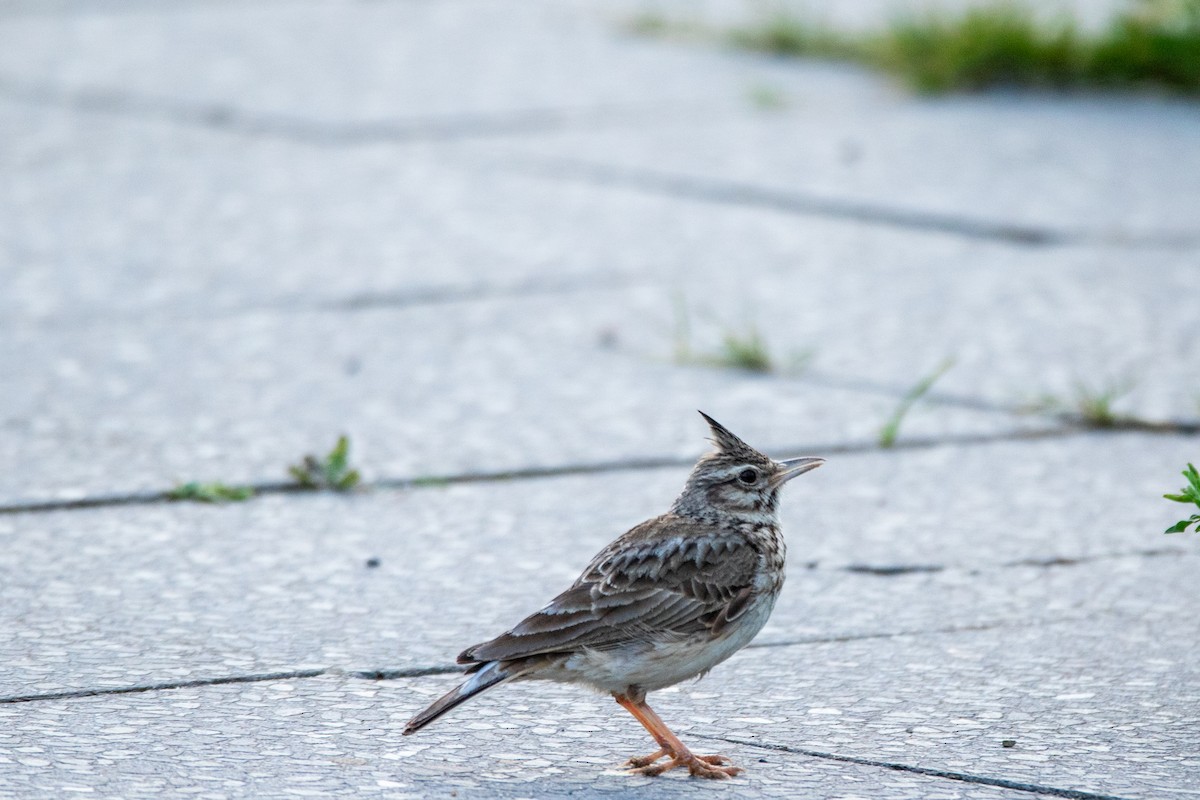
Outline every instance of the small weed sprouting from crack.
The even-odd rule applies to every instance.
[[[343,492],[350,491],[360,483],[361,477],[358,471],[349,467],[349,438],[342,434],[333,449],[323,458],[319,459],[312,455],[306,455],[300,464],[288,466],[288,473],[301,488],[314,491],[325,490]]]
[[[664,37],[672,30],[672,23],[664,14],[654,11],[646,11],[637,14],[623,22],[622,27],[629,33],[640,36],[655,37]]]
[[[231,502],[241,502],[251,499],[256,491],[250,486],[232,486],[219,482],[187,482],[179,485],[165,493],[165,497],[171,501],[187,501],[217,504]]]
[[[894,446],[898,437],[900,425],[908,412],[954,364],[953,358],[947,358],[932,372],[920,380],[904,395],[891,415],[880,430],[878,443],[881,448],[890,448]]]
[[[1127,420],[1113,409],[1116,401],[1127,394],[1134,388],[1135,382],[1130,379],[1117,382],[1112,382],[1098,389],[1089,386],[1081,382],[1077,382],[1074,389],[1074,415],[1087,426],[1097,428],[1111,428]]]
[[[850,35],[839,33],[827,25],[805,19],[786,13],[775,13],[755,25],[733,28],[725,34],[725,41],[733,47],[784,56],[858,60],[866,60],[869,54],[864,43]]]
[[[702,22],[669,17],[657,11],[647,11],[635,15],[620,23],[620,28],[625,32],[632,35],[660,39],[681,40],[685,41],[711,38],[712,33]]]
[[[721,349],[703,360],[713,366],[732,368],[751,372],[768,373],[775,369],[765,341],[755,326],[750,326],[743,332],[736,332],[728,329],[724,332]]]
[[[1033,402],[1023,405],[1020,410],[1027,413],[1047,413],[1056,415],[1066,421],[1089,428],[1108,429],[1132,423],[1149,423],[1117,412],[1114,407],[1117,401],[1132,391],[1136,383],[1131,378],[1117,381],[1111,380],[1099,387],[1090,385],[1080,380],[1075,381],[1069,400],[1051,393],[1043,394]]]
[[[1182,473],[1189,483],[1177,494],[1164,494],[1163,497],[1169,500],[1182,503],[1193,503],[1200,509],[1200,475],[1194,465],[1190,463]],[[1167,529],[1165,533],[1171,533],[1186,532],[1190,526],[1196,525],[1195,531],[1200,533],[1200,514],[1193,514],[1190,518],[1181,520]]]
[[[776,87],[765,84],[757,84],[750,87],[747,91],[747,99],[754,108],[763,111],[780,111],[788,107],[788,99],[784,92]]]
[[[680,295],[676,300],[673,345],[674,362],[681,365],[698,365],[757,373],[775,373],[795,377],[807,369],[815,356],[815,349],[809,348],[793,352],[786,360],[786,367],[782,368],[772,355],[766,340],[754,324],[739,330],[723,326],[721,343],[718,349],[705,353],[697,353],[691,345],[691,323],[687,304]]]

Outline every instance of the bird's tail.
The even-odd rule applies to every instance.
[[[415,716],[406,725],[403,734],[410,735],[472,697],[494,686],[516,678],[526,673],[528,669],[522,669],[519,663],[494,661],[486,663],[471,675],[462,683]]]

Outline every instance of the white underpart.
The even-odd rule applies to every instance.
[[[703,635],[681,639],[637,642],[622,647],[601,650],[585,649],[571,655],[553,669],[541,671],[534,677],[565,682],[585,682],[604,692],[624,692],[632,685],[648,692],[667,687],[700,675],[728,658],[749,643],[765,624],[775,603],[774,595],[765,595],[745,611],[743,616],[725,629],[723,636],[713,639]]]

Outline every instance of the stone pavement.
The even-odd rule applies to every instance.
[[[643,7],[690,12],[691,4],[454,0],[182,2],[0,1],[0,436],[0,797],[460,797],[1185,798],[1200,795],[1200,638],[1195,537],[1161,535],[1182,509],[1160,499],[1199,452],[1200,105],[1162,98],[999,96],[918,99],[851,67],[773,59],[628,36],[620,22]],[[655,694],[657,709],[696,748],[724,751],[750,770],[730,783],[628,777],[617,767],[651,742],[612,701],[569,686],[515,685],[486,694],[413,738],[398,736],[409,716],[452,684],[455,653],[509,626],[564,587],[602,544],[669,503],[704,443],[700,407],[773,455],[824,454],[828,465],[788,486],[789,584],[757,642],[700,681]],[[284,466],[327,448],[344,432],[369,487],[346,495],[286,491]],[[676,360],[681,344],[701,356],[754,327],[783,368],[766,375]],[[1079,390],[1119,388],[1120,425],[1100,430],[1029,406],[1049,395],[1070,406]],[[192,479],[258,486],[257,498],[224,506],[164,502],[162,492]],[[879,430],[908,389],[949,358],[954,364],[903,421],[897,448],[879,447]],[[884,13],[881,2],[838,6],[854,24]],[[709,1],[704,13],[736,20],[748,5]],[[766,110],[751,99],[765,91],[783,102]]]

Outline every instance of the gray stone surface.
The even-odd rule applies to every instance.
[[[1190,798],[1199,793],[1193,538],[1160,534],[1184,509],[1162,500],[1200,444],[1195,434],[1066,431],[1055,419],[1005,410],[1043,394],[1136,380],[1115,410],[1195,420],[1200,391],[1193,294],[1200,248],[1198,116],[1193,105],[1153,98],[982,97],[918,101],[865,71],[633,38],[619,28],[640,2],[107,2],[0,3],[0,574],[0,797],[303,796],[981,798]],[[697,750],[725,750],[751,772],[726,785],[619,775],[619,761],[650,749],[648,737],[609,700],[572,687],[510,686],[484,696],[413,739],[398,736],[406,719],[455,680],[443,672],[462,647],[503,630],[568,583],[597,548],[637,521],[665,509],[702,444],[697,407],[777,456],[818,449],[830,462],[787,489],[789,583],[763,636],[702,682],[658,693],[654,704]],[[188,480],[273,481],[304,453],[325,451],[343,431],[369,480],[565,468],[574,472],[335,495],[274,493],[223,507],[115,500]],[[757,328],[781,364],[809,351],[809,369],[764,376],[673,362],[685,321],[693,354],[713,353],[727,333]],[[956,363],[900,428],[929,446],[885,451],[873,442],[904,391],[948,356]],[[650,7],[734,19],[762,11],[741,3],[661,1]],[[881,0],[854,0],[830,12],[838,24],[869,27],[885,13]],[[20,503],[83,497],[99,508],[17,511]],[[411,677],[376,683],[356,672],[400,669]],[[786,100],[777,113],[753,107],[762,91]],[[1089,25],[1113,7],[1088,3]]]
[[[457,0],[445,3],[307,3],[180,4],[170,13],[19,15],[0,17],[7,38],[19,44],[0,56],[0,72],[14,94],[46,86],[69,93],[116,90],[157,107],[200,105],[274,119],[332,121],[338,123],[439,119],[450,122],[489,114],[509,124],[541,120],[540,112],[655,111],[664,104],[709,102],[714,95],[735,96],[749,76],[772,71],[749,63],[732,66],[703,52],[665,51],[651,43],[617,33],[606,15],[555,2],[504,3]]]
[[[696,350],[715,350],[725,330],[757,326],[778,358],[811,350],[813,370],[904,390],[948,356],[957,362],[937,388],[1005,404],[1026,404],[1047,393],[1069,401],[1077,383],[1099,392],[1111,385],[1132,385],[1117,410],[1155,418],[1195,418],[1200,411],[1199,355],[1192,344],[1190,287],[1199,251],[1189,248],[1031,247],[789,215],[569,182],[483,167],[476,156],[434,148],[327,149],[276,141],[246,141],[159,124],[83,123],[78,116],[8,108],[19,145],[6,153],[16,178],[0,190],[9,242],[0,270],[11,288],[0,299],[18,355],[72,327],[93,347],[105,342],[110,322],[218,328],[259,323],[256,315],[435,306],[406,320],[426,326],[429,312],[448,319],[443,305],[456,299],[495,301],[537,295],[574,317],[573,302],[597,305],[587,290],[614,290],[602,327],[617,329],[621,349],[668,359],[679,300],[689,307]],[[56,341],[63,358],[79,360],[77,343]],[[353,330],[359,317],[342,314],[339,327]],[[31,368],[11,361],[7,369],[23,374]]]
[[[18,327],[0,340],[0,371],[20,378],[22,391],[0,400],[7,460],[23,465],[0,476],[0,498],[8,503],[140,490],[165,490],[183,481],[277,481],[306,453],[329,450],[339,432],[352,436],[355,461],[372,477],[408,478],[536,467],[558,467],[652,457],[689,459],[701,451],[704,426],[694,409],[704,409],[762,447],[772,449],[874,442],[898,399],[787,381],[757,379],[736,371],[674,366],[666,356],[667,331],[647,349],[636,335],[670,304],[663,292],[619,292],[349,313],[252,314],[148,328],[134,321],[106,325],[103,337],[86,330]],[[903,437],[1010,432],[1047,427],[1048,421],[951,407],[923,406],[902,427]],[[624,337],[627,324],[635,337],[623,352],[604,345],[605,338]]]
[[[231,506],[163,505],[0,517],[0,570],[10,576],[0,593],[11,624],[20,626],[1,656],[10,669],[0,680],[0,695],[11,696],[101,687],[111,688],[307,668],[386,669],[449,664],[461,649],[512,625],[570,583],[592,554],[626,528],[665,509],[682,484],[683,468],[328,497],[322,495],[271,497]],[[1176,482],[1174,466],[1193,456],[1195,441],[1130,435],[936,449],[884,455],[842,455],[789,489],[783,518],[790,542],[790,583],[760,641],[770,643],[982,627],[1016,627],[1087,619],[1100,612],[1151,618],[1189,585],[1195,566],[1186,543],[1158,534],[1174,520],[1157,495]],[[849,568],[941,568],[888,577]],[[1162,595],[1146,596],[1148,575]]]
[[[101,797],[160,797],[167,794],[213,797],[287,796],[414,798],[445,796],[468,798],[662,797],[779,797],[896,798],[996,800],[1025,794],[742,746],[695,741],[699,749],[709,744],[751,769],[748,777],[716,786],[676,777],[655,780],[624,775],[618,767],[625,758],[646,753],[653,744],[634,720],[610,701],[565,687],[513,687],[505,698],[480,697],[470,721],[445,727],[431,736],[400,738],[410,710],[428,698],[428,687],[406,681],[377,684],[351,679],[324,679],[219,687],[0,707],[0,758],[7,790],[18,796],[63,796],[88,789]]]
[[[720,114],[699,130],[690,119],[669,119],[607,130],[548,132],[511,141],[473,143],[503,161],[542,165],[591,165],[614,180],[635,183],[639,175],[666,175],[710,182],[715,188],[749,186],[809,201],[816,213],[840,214],[839,209],[891,210],[985,224],[1008,224],[1104,242],[1146,239],[1196,247],[1200,232],[1200,109],[1187,102],[1147,99],[1132,101],[1097,98],[952,98],[914,101],[897,96],[882,100],[876,91],[831,96],[789,95],[787,83],[771,85],[785,108],[754,113],[747,98],[745,112]],[[810,67],[801,63],[794,68],[802,76]]]

